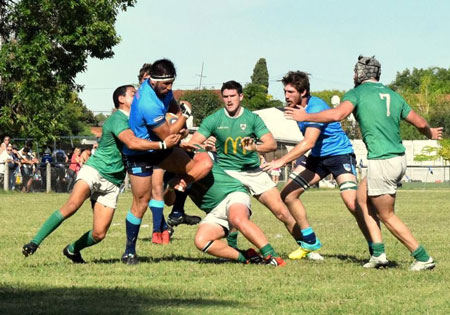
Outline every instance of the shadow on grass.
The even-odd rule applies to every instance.
[[[362,266],[364,264],[369,260],[367,259],[362,259],[355,257],[357,256],[342,254],[334,254],[336,255],[330,254],[325,254],[321,256],[323,256],[326,258],[334,258],[342,261],[354,263]],[[387,268],[396,268],[400,265],[395,261],[389,261]]]
[[[0,286],[0,314],[7,314],[121,314],[141,314],[145,313],[160,314],[167,314],[182,313],[181,308],[189,307],[190,310],[201,313],[211,311],[211,308],[218,312],[222,307],[224,312],[230,312],[230,308],[238,310],[243,307],[242,303],[232,300],[204,299],[200,298],[189,298],[187,293],[185,298],[178,298],[164,297],[164,293],[153,288],[147,291],[122,288],[109,289],[80,287],[64,288],[21,288],[5,286]]]
[[[160,257],[156,258],[148,256],[138,256],[139,263],[151,263],[174,262],[181,261],[194,262],[204,264],[214,264],[235,263],[229,260],[225,260],[217,258],[200,258],[186,257],[179,255],[169,255],[171,256]],[[112,264],[121,262],[120,258],[115,258],[111,259],[95,259],[91,261],[91,263],[104,264]]]

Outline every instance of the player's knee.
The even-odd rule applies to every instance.
[[[98,242],[102,241],[106,236],[106,231],[95,231],[95,229],[92,233],[92,236],[95,241]]]
[[[202,234],[196,234],[195,238],[194,239],[194,243],[197,249],[202,250],[210,241],[210,239],[209,239]]]
[[[378,213],[378,215],[379,219],[383,222],[385,222],[392,218],[394,215],[394,213],[390,211],[385,211],[381,213]]]

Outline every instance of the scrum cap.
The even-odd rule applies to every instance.
[[[354,70],[356,74],[356,85],[360,84],[364,81],[373,78],[379,80],[381,73],[381,65],[377,59],[375,59],[375,56],[369,57],[365,57],[360,55],[356,64]]]

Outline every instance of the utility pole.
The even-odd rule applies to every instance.
[[[203,76],[204,62],[202,62],[201,72],[200,76],[199,74],[196,75],[200,77],[199,85],[198,89],[200,90],[202,86],[202,78],[206,78],[206,76]]]

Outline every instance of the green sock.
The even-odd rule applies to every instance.
[[[92,236],[92,230],[90,230],[83,235],[76,241],[70,244],[68,248],[71,253],[75,253],[80,251],[85,248],[96,244],[97,243]]]
[[[238,232],[231,232],[233,233],[229,233],[229,235],[227,237],[227,242],[229,246],[236,249],[238,248],[237,243]]]
[[[411,253],[411,256],[415,258],[415,259],[419,261],[424,262],[428,261],[430,257],[426,250],[425,249],[422,245],[419,245],[419,247]]]
[[[382,254],[386,252],[385,251],[384,243],[372,243],[373,256],[378,257]]]
[[[263,246],[260,250],[260,251],[264,258],[268,257],[266,256],[272,255],[274,257],[279,257],[279,256],[274,250],[270,244],[269,242],[267,245]]]
[[[64,218],[61,213],[60,210],[56,210],[56,211],[52,213],[48,219],[44,222],[39,230],[31,242],[39,246],[41,242],[59,226],[64,220]]]
[[[239,252],[239,255],[237,261],[241,263],[246,263],[247,261],[247,260],[241,252]]]

